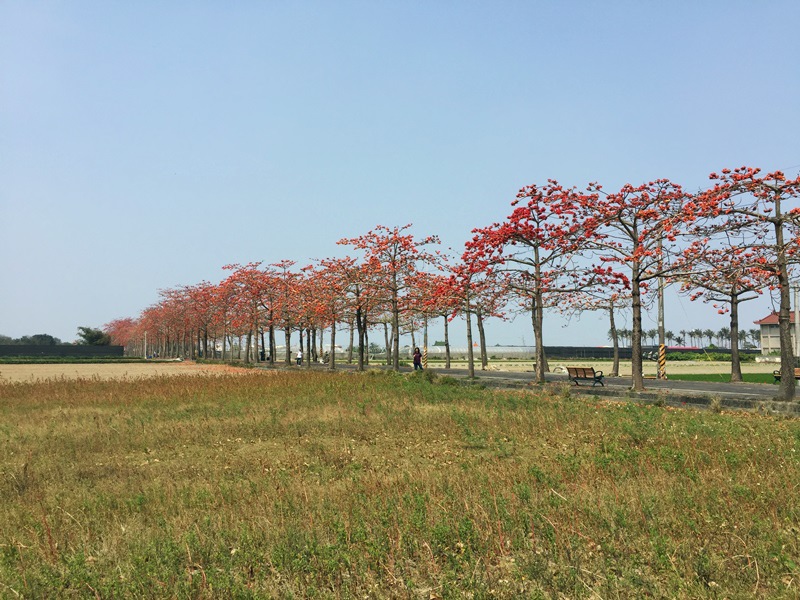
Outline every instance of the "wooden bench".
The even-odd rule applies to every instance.
[[[594,386],[599,383],[600,385],[604,387],[603,380],[604,376],[602,371],[597,371],[592,367],[567,367],[567,370],[569,379],[575,383],[575,385],[579,385],[578,381],[592,381]]]
[[[773,376],[775,380],[775,382],[780,382],[781,378],[781,371],[779,370],[774,370],[773,372]],[[794,376],[796,380],[800,380],[800,368],[795,368],[794,371]]]

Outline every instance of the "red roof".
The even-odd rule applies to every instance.
[[[779,325],[779,316],[777,312],[773,312],[766,317],[761,319],[754,322],[754,324],[761,325]],[[794,312],[790,312],[790,323],[794,323]]]

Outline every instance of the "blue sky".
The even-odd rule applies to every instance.
[[[708,173],[745,164],[795,174],[800,170],[800,37],[796,36],[799,2],[201,2],[46,2],[5,0],[0,3],[0,269],[0,333],[14,337],[45,332],[70,342],[81,325],[99,327],[116,317],[135,316],[158,299],[158,289],[221,279],[223,264],[292,259],[300,265],[344,252],[335,241],[364,233],[377,225],[413,224],[416,235],[438,234],[446,245],[460,248],[473,229],[504,219],[519,187],[551,178],[580,187],[597,180],[608,189],[665,177],[693,190],[706,185]],[[548,319],[545,344],[606,344],[605,319],[587,315],[567,328],[556,315]],[[671,297],[666,320],[668,329],[719,328],[728,325],[711,307]],[[490,343],[531,343],[529,318],[489,327]],[[772,309],[767,299],[748,303],[741,318],[745,327]]]

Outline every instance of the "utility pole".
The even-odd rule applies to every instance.
[[[661,380],[667,379],[666,372],[666,348],[664,302],[664,290],[665,284],[663,274],[663,231],[661,236],[658,241],[659,263],[660,273],[658,279],[658,334],[659,342],[658,361],[657,378]]]
[[[800,281],[798,281],[793,288],[794,290],[794,352],[795,366],[797,366],[798,358],[800,355]]]

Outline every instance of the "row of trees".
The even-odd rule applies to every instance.
[[[723,327],[716,331],[709,329],[704,330],[697,328],[690,330],[681,330],[676,334],[669,330],[665,331],[664,337],[668,345],[687,346],[702,346],[709,347],[730,348],[731,340],[731,331],[729,327]],[[739,330],[738,335],[739,346],[757,347],[760,343],[761,332],[759,328],[748,330]],[[616,332],[609,330],[608,336],[611,341],[616,333],[621,346],[629,346],[633,332],[629,329],[617,329]],[[649,329],[642,332],[644,340],[648,341],[651,345],[657,345],[659,341],[659,329]]]
[[[323,331],[329,330],[333,347],[338,326],[346,326],[357,341],[359,368],[363,368],[369,332],[382,329],[390,365],[399,369],[399,336],[421,334],[426,345],[429,319],[443,317],[448,346],[447,322],[458,315],[465,317],[468,349],[471,354],[473,321],[477,327],[481,349],[485,349],[484,320],[493,317],[503,318],[512,310],[530,315],[536,347],[536,380],[542,382],[547,368],[543,339],[543,321],[548,309],[571,313],[601,310],[608,313],[615,351],[620,344],[614,316],[622,307],[631,311],[632,388],[644,389],[642,309],[670,284],[676,284],[694,300],[710,301],[720,313],[729,313],[733,381],[741,380],[738,352],[740,304],[772,291],[778,304],[782,363],[781,396],[794,398],[793,355],[790,330],[790,270],[797,264],[800,238],[800,178],[788,179],[779,171],[762,176],[758,169],[744,167],[711,174],[712,187],[692,194],[671,181],[659,180],[609,193],[596,183],[581,190],[552,181],[522,188],[504,221],[474,230],[459,257],[437,250],[437,237],[414,238],[409,226],[389,228],[381,225],[362,236],[338,241],[351,249],[353,256],[323,259],[297,270],[293,261],[225,266],[228,275],[220,284],[203,283],[162,291],[160,303],[145,310],[138,319],[114,321],[105,328],[116,342],[156,345],[164,352],[208,352],[208,340],[221,341],[223,357],[234,335],[246,339],[246,357],[257,356],[259,347],[274,361],[276,331],[284,331],[287,364],[292,332],[299,331],[308,355],[313,357]],[[666,343],[662,320],[659,324],[660,342]],[[470,373],[474,376],[474,357],[469,354]]]

